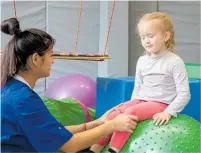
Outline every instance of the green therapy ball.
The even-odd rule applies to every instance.
[[[77,101],[74,99],[70,98],[66,98],[58,100],[45,97],[41,97],[44,103],[50,112],[56,119],[58,121],[62,124],[66,126],[69,125],[75,125],[80,124],[86,122],[86,113],[82,108],[78,101]],[[90,116],[90,119],[93,120],[95,119],[95,110],[90,108],[87,108],[88,111]]]
[[[167,125],[157,126],[153,124],[153,120],[151,120],[151,119],[140,122],[135,130],[129,139],[120,152],[121,153],[179,153],[199,153],[200,151],[200,123],[192,118],[185,115],[180,115],[176,118],[172,118]],[[109,147],[109,143],[103,150],[102,152],[106,152]]]

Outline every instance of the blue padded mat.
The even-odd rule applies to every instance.
[[[96,117],[98,118],[102,116],[106,111],[115,106],[119,104],[128,100],[130,100],[134,85],[134,79],[136,79],[132,76],[128,77],[108,78],[98,77],[97,80],[97,86],[96,105]],[[187,106],[185,108],[181,113],[182,114],[186,114],[194,118],[199,121],[200,121],[200,93],[201,81],[196,79],[189,79],[191,95],[191,99]]]

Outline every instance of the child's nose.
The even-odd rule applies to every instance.
[[[150,42],[149,38],[145,38],[145,43],[147,44],[151,43]]]

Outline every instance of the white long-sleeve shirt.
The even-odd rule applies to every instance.
[[[190,92],[188,78],[184,62],[179,56],[169,51],[163,53],[156,57],[151,57],[147,55],[141,56],[137,62],[136,71],[135,83],[134,88],[131,99],[137,99],[157,101],[164,102],[170,105],[164,110],[173,116],[177,117],[177,113],[181,112],[190,100]]]

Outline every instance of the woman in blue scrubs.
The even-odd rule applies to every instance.
[[[16,18],[11,18],[3,21],[1,24],[1,31],[12,36],[12,38],[8,43],[1,55],[1,132],[1,149],[2,153],[7,152],[49,152],[55,152],[60,149],[64,152],[76,152],[85,149],[89,147],[102,137],[106,136],[116,131],[127,131],[132,132],[136,126],[137,118],[131,116],[121,115],[110,121],[105,121],[105,118],[111,110],[97,120],[84,124],[72,126],[64,126],[57,121],[50,113],[41,99],[33,89],[37,80],[49,76],[53,62],[52,54],[55,41],[48,33],[37,29],[27,29],[23,31],[20,30],[20,24]]]

